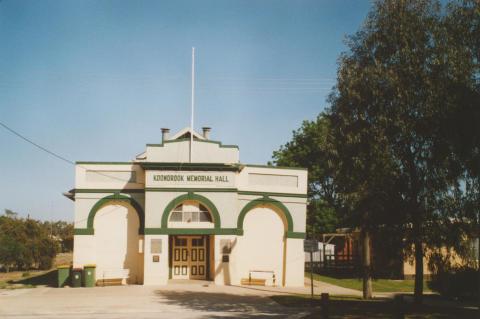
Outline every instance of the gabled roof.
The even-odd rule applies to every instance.
[[[196,132],[189,127],[185,127],[170,138],[169,139],[169,140],[173,140],[185,138],[190,138],[190,136],[192,133],[193,131],[193,135],[194,139],[205,140],[207,140],[202,135]]]

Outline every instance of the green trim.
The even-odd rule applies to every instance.
[[[132,206],[135,210],[139,218],[140,225],[139,230],[139,234],[142,235],[144,234],[144,212],[142,208],[133,198],[123,195],[119,193],[115,193],[115,194],[107,196],[97,201],[94,206],[90,210],[87,221],[87,228],[81,229],[75,229],[74,232],[75,235],[94,235],[94,228],[93,226],[94,222],[94,218],[99,209],[106,204],[112,201],[122,201],[126,202]]]
[[[118,193],[144,193],[145,191],[145,189],[75,189],[74,192],[77,193],[113,193],[111,194]]]
[[[289,197],[308,198],[307,194],[280,193],[268,193],[264,192],[244,191],[240,191],[236,188],[194,188],[172,187],[148,187],[144,189],[142,188],[119,189],[121,188],[114,189],[86,188],[76,188],[74,193],[97,193],[101,194],[110,193],[114,194],[117,193],[138,193],[140,194],[146,192],[199,192],[226,193],[237,193],[240,195],[265,196]]]
[[[214,222],[214,229],[220,229],[221,223],[220,216],[217,209],[213,203],[207,198],[203,196],[190,192],[179,196],[174,199],[168,204],[164,210],[161,221],[161,229],[168,229],[168,219],[171,212],[176,206],[187,200],[193,200],[198,201],[207,207],[210,212],[213,216]]]
[[[237,188],[145,188],[145,191],[150,192],[231,192],[235,193],[237,192]]]
[[[74,231],[74,235],[94,235],[94,231],[93,229],[85,228],[75,228]]]
[[[302,232],[293,232],[287,231],[286,236],[287,238],[300,239],[305,239],[306,237],[306,233]]]
[[[241,195],[250,195],[268,197],[272,196],[281,197],[294,197],[303,198],[307,198],[309,197],[305,194],[282,193],[259,192],[253,191],[252,191],[238,191],[238,194]]]
[[[104,161],[106,162],[98,161],[76,161],[75,164],[79,164],[102,165],[134,165],[134,164],[138,165],[140,163],[130,162],[114,162]]]
[[[241,169],[237,165],[233,165],[221,163],[190,163],[168,162],[145,162],[140,165],[146,170],[172,170],[185,171],[189,170],[210,171],[238,171]]]
[[[284,215],[286,219],[287,223],[287,233],[286,231],[287,238],[289,233],[293,233],[293,219],[289,211],[286,206],[282,203],[274,199],[267,197],[262,198],[254,199],[244,206],[240,213],[238,217],[237,224],[237,229],[243,233],[243,225],[246,214],[251,210],[256,207],[262,205],[270,205],[274,206],[280,210]]]
[[[148,148],[149,147],[163,147],[168,143],[172,143],[190,141],[190,139],[188,138],[180,138],[182,139],[167,140],[160,144],[146,144]],[[234,148],[238,149],[240,148],[236,145],[223,145],[220,141],[206,140],[194,139],[195,142],[210,143],[219,145],[220,148]]]
[[[145,228],[145,235],[240,235],[239,231],[235,228],[218,228],[220,229],[212,228]]]
[[[308,171],[308,168],[298,167],[291,167],[273,166],[267,165],[249,164],[240,164],[247,167],[265,168],[282,169],[293,170],[297,170]]]
[[[74,189],[75,193],[133,193],[156,192],[231,192],[235,193],[236,192],[240,195],[267,196],[288,197],[308,198],[307,194],[280,193],[265,192],[247,191],[240,191],[236,188],[193,188],[153,187],[142,189]]]
[[[288,197],[307,198],[309,197],[305,194],[281,193],[262,192],[252,191],[241,191],[235,188],[185,188],[159,187],[157,188],[145,188],[145,191],[150,192],[210,192],[228,192],[237,193],[240,195],[246,195],[259,196],[266,197],[264,196]]]

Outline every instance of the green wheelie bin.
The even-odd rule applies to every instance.
[[[94,287],[96,282],[95,269],[96,271],[96,265],[91,264],[89,265],[85,265],[84,268],[83,274],[84,286],[87,287]]]
[[[62,287],[66,286],[69,282],[70,272],[70,266],[68,265],[60,265],[56,267],[58,268],[57,269],[58,287]]]
[[[80,268],[73,268],[72,271],[72,277],[71,275],[72,283],[72,287],[76,288],[77,287],[81,287],[82,285],[82,271],[84,271]]]

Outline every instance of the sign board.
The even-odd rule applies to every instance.
[[[318,242],[319,241],[313,240],[304,240],[304,251],[307,252],[314,252],[319,251]]]
[[[160,239],[151,239],[151,254],[159,254],[163,251],[161,249],[162,244],[162,240]]]
[[[229,183],[229,175],[209,174],[182,174],[178,173],[176,174],[157,174],[153,175],[153,181],[164,182],[191,182],[196,183],[194,182],[201,183]]]
[[[235,187],[235,180],[236,172],[216,172],[194,171],[189,172],[175,171],[152,171],[147,173],[147,182],[149,187],[181,187],[192,186],[223,187]]]

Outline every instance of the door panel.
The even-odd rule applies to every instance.
[[[172,250],[173,254],[172,263],[173,270],[172,275],[172,279],[199,279],[201,280],[206,279],[206,261],[207,257],[206,254],[207,236],[175,236],[173,239],[173,245]]]
[[[173,241],[173,258],[172,262],[173,270],[172,277],[178,279],[188,279],[188,241],[186,238],[174,237]]]

